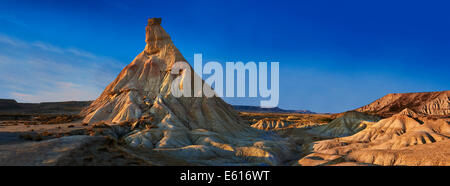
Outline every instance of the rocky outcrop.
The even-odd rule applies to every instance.
[[[4,144],[0,145],[0,165],[5,166],[68,166],[86,166],[113,165],[117,166],[136,165],[154,165],[150,162],[147,162],[133,156],[122,150],[111,140],[106,137],[98,136],[92,136],[78,135],[76,136],[70,136],[36,142],[29,142],[9,144]]]
[[[233,107],[236,111],[243,112],[249,112],[268,113],[294,113],[311,114],[315,114],[317,113],[307,110],[288,110],[282,109],[278,107],[269,108],[265,108],[257,106],[252,106],[238,105],[234,105]]]
[[[85,117],[84,122],[89,123],[100,121],[104,121],[108,123],[120,123],[128,121],[136,121],[133,125],[133,131],[123,137],[125,143],[134,148],[156,151],[181,159],[186,159],[197,164],[239,164],[245,164],[260,163],[272,165],[280,164],[292,155],[287,140],[250,127],[238,115],[231,106],[218,97],[206,97],[202,95],[198,97],[173,97],[171,86],[177,77],[184,78],[191,76],[193,80],[199,77],[195,73],[191,74],[184,70],[177,74],[171,73],[172,66],[177,62],[186,60],[172,42],[170,37],[161,26],[161,18],[149,19],[146,29],[146,48],[129,65],[125,67],[114,81],[108,85],[100,97],[81,113]],[[182,88],[184,84],[180,82],[174,86]],[[192,67],[188,67],[193,72]]]
[[[405,109],[399,113],[368,126],[363,130],[351,136],[344,137],[320,141],[312,143],[309,147],[313,153],[344,156],[347,161],[355,161],[361,163],[365,163],[381,165],[450,165],[450,160],[448,157],[448,147],[450,147],[450,125],[447,121],[440,119],[429,119],[426,117],[422,117],[409,109]],[[305,160],[300,162],[309,162]]]
[[[0,99],[0,114],[39,114],[77,114],[92,103],[91,101],[76,101],[56,102],[52,102],[30,103],[19,103],[12,99]]]
[[[340,137],[349,136],[354,134],[364,129],[368,126],[376,122],[382,118],[367,114],[354,111],[350,111],[335,119],[328,124],[315,127],[308,131],[309,133],[314,134],[321,136],[328,137]]]
[[[254,128],[262,130],[272,130],[281,129],[289,126],[291,123],[286,121],[278,120],[273,120],[264,119],[260,120],[256,123],[252,125],[250,125]]]
[[[367,105],[357,109],[355,111],[373,113],[388,116],[395,114],[406,108],[408,108],[415,112],[419,114],[426,115],[450,115],[450,91],[444,91],[440,92],[434,92],[412,93],[399,93],[389,94]]]

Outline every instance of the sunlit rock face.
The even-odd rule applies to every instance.
[[[375,101],[370,104],[357,109],[355,111],[374,113],[387,116],[390,116],[399,112],[406,108],[408,108],[418,114],[425,115],[442,115],[440,116],[450,115],[450,91],[442,91],[440,92],[433,92],[411,93],[397,93],[389,94]]]
[[[406,108],[400,112],[390,117],[369,125],[364,129],[355,134],[350,136],[314,142],[309,147],[313,154],[312,156],[322,156],[339,155],[335,157],[345,157],[345,161],[352,161],[380,165],[450,165],[450,159],[448,155],[450,147],[450,124],[446,121],[442,119],[435,119],[421,116],[410,109]],[[305,157],[306,159],[302,158],[296,163],[304,165],[313,161]],[[314,162],[324,164],[325,162]]]
[[[286,122],[281,120],[272,120],[262,119],[255,123],[256,124],[250,125],[254,128],[256,128],[262,130],[272,130],[281,129],[286,127],[290,125],[291,124],[290,122]]]
[[[135,121],[132,132],[124,136],[123,140],[130,146],[135,148],[150,149],[193,162],[203,164],[250,164],[261,164],[277,165],[291,157],[290,146],[287,141],[277,136],[252,128],[243,122],[233,108],[218,97],[174,97],[171,92],[172,83],[178,76],[200,78],[195,73],[189,74],[184,71],[177,75],[171,73],[172,66],[177,62],[186,60],[173,43],[170,37],[162,27],[160,18],[149,19],[146,29],[146,47],[129,65],[125,67],[113,82],[107,86],[103,93],[87,108],[81,112],[85,116],[84,122],[89,123],[103,121],[111,124],[129,121]],[[175,86],[183,87],[182,83]]]

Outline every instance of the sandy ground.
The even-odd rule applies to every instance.
[[[0,121],[0,145],[6,144],[21,143],[28,141],[23,139],[20,136],[24,134],[33,134],[46,132],[54,134],[59,134],[64,135],[76,131],[86,129],[90,126],[83,126],[80,120],[75,122],[60,124],[45,124],[29,125],[27,121]]]
[[[73,166],[84,165],[92,165],[96,166],[101,165],[125,166],[136,165],[143,166],[162,165],[191,165],[184,161],[171,158],[163,155],[157,152],[140,152],[125,148],[115,143],[111,143],[105,136],[96,136],[80,135],[85,133],[93,126],[83,124],[79,121],[61,124],[45,124],[27,125],[28,121],[0,121],[0,165],[69,165]],[[44,133],[43,140],[25,139],[21,136],[29,134],[35,135]],[[51,134],[51,136],[45,136],[45,134]]]

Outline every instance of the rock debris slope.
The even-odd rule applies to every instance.
[[[178,75],[171,74],[171,69],[175,62],[186,60],[172,42],[171,38],[161,26],[161,18],[151,18],[146,29],[146,48],[129,65],[125,67],[114,81],[108,85],[100,97],[81,113],[85,116],[84,122],[89,123],[103,121],[110,123],[121,123],[134,120],[132,131],[123,136],[123,140],[130,146],[137,148],[156,151],[174,157],[201,164],[219,165],[240,164],[261,164],[278,165],[290,158],[291,152],[287,141],[277,136],[252,128],[243,122],[233,108],[218,97],[174,97],[171,92],[172,83]],[[179,75],[184,77],[191,75],[184,71]],[[198,78],[197,74],[193,73],[193,78]],[[176,86],[184,86],[180,84]]]

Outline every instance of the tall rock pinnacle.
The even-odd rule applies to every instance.
[[[151,54],[159,52],[160,48],[162,48],[166,45],[172,43],[171,38],[161,26],[161,18],[150,18],[152,19],[148,19],[148,24],[146,28],[146,42],[147,44],[145,50],[148,54]]]
[[[199,78],[195,73],[187,75],[185,71],[175,76],[170,71],[175,62],[185,61],[184,57],[174,45],[170,37],[162,27],[160,18],[153,18],[148,20],[148,24],[146,28],[146,47],[130,64],[126,66],[112,83],[108,85],[100,96],[87,108],[80,113],[85,116],[84,122],[88,123],[103,121],[110,124],[119,123],[126,121],[143,122],[143,125],[150,124],[157,127],[140,127],[136,125],[129,134],[125,135],[125,141],[131,146],[152,149],[176,148],[169,152],[180,158],[189,158],[196,153],[201,158],[210,159],[218,154],[228,154],[227,160],[248,162],[253,158],[271,164],[277,164],[289,156],[283,155],[278,157],[277,153],[282,153],[288,149],[284,141],[278,137],[267,137],[264,132],[252,128],[241,119],[231,106],[218,97],[176,97],[172,95],[171,90],[172,82],[179,76],[191,75]],[[272,138],[277,143],[271,143],[266,142]],[[246,156],[242,157],[236,159],[235,156]],[[258,142],[258,146],[253,145]]]

